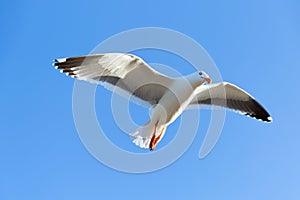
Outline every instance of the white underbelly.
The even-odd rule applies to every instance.
[[[158,122],[159,125],[168,125],[175,121],[179,116],[185,109],[193,98],[194,97],[193,92],[194,91],[186,91],[183,93],[184,92],[175,95],[174,93],[169,92],[164,95],[159,102],[155,107],[153,110],[151,118],[154,123]],[[180,95],[180,97],[177,96]]]

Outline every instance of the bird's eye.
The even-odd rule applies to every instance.
[[[202,74],[202,72],[199,72],[200,77]]]

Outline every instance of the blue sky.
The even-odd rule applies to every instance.
[[[2,72],[0,88],[2,92],[0,100],[0,199],[131,199],[299,199],[300,168],[299,102],[299,87],[300,17],[299,12],[300,6],[298,1],[177,1],[151,1],[147,2],[135,1],[27,1],[13,1],[2,2],[0,17],[1,34],[0,43]],[[228,111],[222,135],[213,151],[203,160],[198,160],[198,150],[203,140],[205,127],[200,126],[197,136],[191,147],[177,162],[162,170],[146,174],[131,174],[115,171],[100,163],[90,155],[80,141],[73,121],[72,108],[72,93],[74,80],[59,73],[51,65],[54,58],[87,54],[99,43],[112,35],[126,30],[146,26],[156,26],[177,30],[193,38],[205,48],[218,66],[224,80],[237,84],[253,95],[266,107],[273,117],[274,122],[268,125]],[[168,59],[168,55],[150,52],[138,52],[146,61],[176,64],[176,60]],[[110,121],[105,124],[114,130],[111,140],[120,141],[121,145],[132,145]],[[99,87],[97,93],[98,107],[110,101],[110,92]],[[180,67],[181,73],[190,73],[184,66]],[[202,118],[209,117],[209,112],[203,110]],[[141,112],[133,107],[132,112]]]

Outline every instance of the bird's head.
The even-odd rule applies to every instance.
[[[205,81],[203,82],[208,82],[206,83],[210,84],[212,83],[212,79],[208,76],[209,75],[204,72],[204,71],[200,71],[199,73],[198,71],[198,75],[202,78],[201,79]]]
[[[187,78],[194,89],[200,86],[205,83],[209,83],[208,84],[212,83],[212,79],[203,71],[198,71],[200,72],[196,72],[191,74],[185,77]]]

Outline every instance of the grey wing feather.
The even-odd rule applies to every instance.
[[[157,103],[172,83],[173,79],[158,72],[153,69],[140,58],[134,55],[118,53],[108,53],[106,54],[98,54],[83,56],[66,58],[56,59],[54,62],[54,66],[58,69],[60,69],[62,73],[77,79],[99,84],[107,83],[117,87],[135,96],[151,105],[157,104]],[[115,87],[105,87],[112,90]]]
[[[273,121],[270,115],[261,104],[260,104],[249,94],[240,88],[230,83],[224,82],[215,84],[208,85],[204,85],[200,87],[195,98],[191,101],[190,105],[196,104],[205,105],[210,105],[219,106],[231,109],[237,111],[241,112],[241,113],[254,118],[267,122]]]

